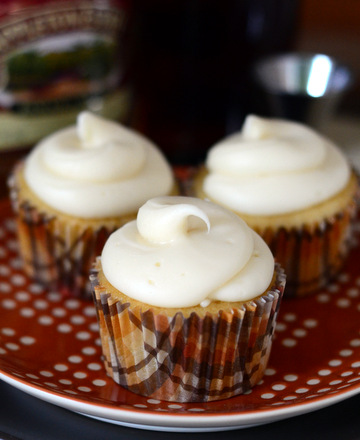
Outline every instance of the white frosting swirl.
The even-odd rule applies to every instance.
[[[263,293],[271,282],[274,270],[274,259],[267,245],[246,223],[233,213],[215,204],[195,198],[179,197],[158,197],[150,200],[140,208],[137,219],[127,224],[112,234],[106,242],[101,256],[102,268],[106,279],[116,288],[131,298],[154,306],[175,308],[204,305],[213,300],[233,302],[250,300]]]
[[[310,207],[327,199],[342,190],[350,179],[350,168],[344,156],[335,145],[309,128],[299,123],[282,120],[266,119],[251,115],[246,118],[242,131],[231,136],[216,145],[209,151],[206,162],[206,166],[209,172],[204,181],[203,189],[210,198],[238,212],[253,215],[272,215],[288,213]]]
[[[160,151],[148,140],[139,134],[113,121],[106,120],[87,112],[83,112],[78,115],[77,125],[59,131],[47,137],[36,146],[27,158],[25,168],[25,178],[28,185],[39,198],[58,211],[83,218],[103,218],[136,213],[139,207],[149,198],[170,193],[174,184],[172,170]]]

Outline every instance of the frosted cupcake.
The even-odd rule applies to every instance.
[[[147,139],[115,122],[106,120],[85,111],[78,116],[77,125],[59,131],[47,137],[34,148],[23,162],[17,165],[9,181],[11,198],[17,219],[20,252],[23,258],[25,271],[30,276],[47,287],[59,289],[65,294],[72,296],[91,296],[88,275],[94,258],[101,250],[110,233],[136,216],[138,208],[151,197],[170,194],[176,190],[172,170],[160,151]]]
[[[91,276],[94,292],[94,299],[98,315],[105,367],[108,373],[118,384],[135,393],[157,399],[180,402],[202,402],[228,398],[247,391],[261,380],[268,361],[277,315],[285,284],[285,277],[280,267],[274,265],[274,259],[266,243],[236,215],[218,205],[195,198],[179,197],[159,197],[150,200],[140,208],[137,218],[113,233],[107,241]]]
[[[304,295],[322,287],[339,272],[349,251],[349,237],[351,233],[351,225],[355,215],[358,189],[357,179],[341,151],[332,143],[308,127],[294,122],[272,119],[265,119],[251,115],[246,118],[242,131],[227,138],[216,145],[209,151],[205,165],[195,180],[194,195],[214,201],[230,209],[241,217],[264,238],[270,247],[276,259],[284,268],[287,275],[287,284],[286,295]]]

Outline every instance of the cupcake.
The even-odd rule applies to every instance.
[[[106,371],[116,383],[137,394],[161,400],[180,402],[202,402],[224,399],[246,392],[261,380],[268,361],[276,320],[285,284],[285,276],[279,265],[275,266],[273,257],[266,243],[236,215],[216,204],[191,197],[170,196],[151,199],[140,208],[137,218],[120,228],[109,237],[90,277],[93,287]]]
[[[64,295],[92,298],[88,276],[94,259],[100,252],[108,236],[123,224],[136,217],[138,209],[148,198],[175,193],[176,186],[171,168],[160,151],[147,139],[113,121],[106,120],[87,111],[78,115],[76,125],[59,131],[47,137],[34,147],[26,159],[16,166],[9,180],[10,196],[17,220],[20,253],[24,261],[24,269],[28,275],[48,288],[60,290]]]
[[[356,200],[358,196],[358,185],[357,178],[341,151],[331,142],[303,124],[282,120],[261,118],[250,114],[246,119],[241,132],[230,136],[210,149],[204,165],[194,180],[193,192],[196,196],[216,202],[231,210],[244,219],[248,225],[260,234],[268,244],[278,262],[283,266],[287,276],[286,296],[303,296],[323,287],[339,272],[349,251],[351,228],[356,210]]]

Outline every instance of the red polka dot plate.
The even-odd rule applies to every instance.
[[[92,303],[74,299],[64,299],[57,291],[46,291],[23,275],[21,261],[18,257],[14,223],[8,202],[0,202],[0,378],[25,392],[63,408],[112,423],[146,429],[188,432],[226,430],[262,424],[313,411],[340,401],[360,392],[360,273],[358,266],[360,247],[355,243],[347,265],[337,281],[313,296],[299,300],[283,300],[269,364],[264,379],[250,393],[227,400],[201,404],[177,404],[140,397],[123,389],[106,376],[101,360],[101,352],[95,311]]]

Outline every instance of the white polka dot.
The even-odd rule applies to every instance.
[[[51,316],[43,315],[44,316],[40,316],[38,320],[39,324],[46,326],[52,325],[54,321],[52,317]]]
[[[285,389],[287,387],[283,384],[276,384],[272,386],[272,389],[276,391],[280,391]]]
[[[287,327],[286,324],[278,322],[276,325],[276,331],[279,332],[285,331]]]
[[[22,317],[29,318],[33,317],[35,315],[35,311],[33,309],[29,308],[23,308],[20,310],[20,314]]]
[[[87,377],[87,374],[83,372],[76,372],[74,373],[74,377],[76,377],[78,379],[83,379]]]
[[[10,350],[12,351],[16,351],[20,348],[18,344],[9,342],[5,344],[5,347]]]
[[[3,265],[0,265],[0,275],[4,276],[4,277],[9,275],[10,274],[10,270],[7,266]]]
[[[61,333],[70,333],[72,331],[72,327],[68,324],[64,323],[65,324],[61,324],[57,326],[57,331]]]
[[[345,377],[355,374],[351,371],[346,371],[342,373],[341,372],[341,377]]]
[[[34,283],[29,286],[29,291],[34,294],[38,294],[42,293],[44,289],[43,288],[40,284]]]
[[[320,370],[318,371],[318,375],[322,376],[326,376],[331,374],[331,370],[325,369]]]
[[[14,329],[10,328],[2,328],[1,331],[1,333],[7,336],[14,336],[16,332],[15,331]]]
[[[93,317],[96,316],[96,311],[95,307],[91,307],[89,306],[83,309],[84,316],[85,315],[89,317]]]
[[[311,328],[315,328],[318,324],[317,320],[313,319],[306,319],[303,324],[304,324],[305,327],[310,329]]]
[[[306,336],[307,335],[307,331],[304,329],[296,329],[293,331],[293,335],[296,337],[301,338]]]
[[[82,358],[81,357],[76,355],[71,355],[73,356],[68,357],[68,361],[72,363],[80,363],[82,362]]]
[[[261,398],[264,399],[271,399],[275,397],[275,394],[271,393],[265,393],[261,395]]]
[[[57,388],[59,386],[55,384],[54,383],[46,382],[45,382],[45,386],[46,385],[53,388]]]
[[[311,379],[307,381],[307,384],[310,385],[316,385],[320,383],[320,380],[318,379]]]
[[[331,293],[337,293],[339,290],[339,286],[335,284],[331,284],[327,286],[327,290]]]
[[[343,382],[341,381],[343,380],[334,380],[330,382],[329,385],[333,385],[331,386],[336,385],[337,385]]]
[[[6,354],[7,352],[7,351],[0,347],[0,354]]]
[[[353,368],[359,368],[360,366],[360,361],[358,361],[351,364],[352,369]]]
[[[68,370],[68,366],[64,364],[56,364],[54,367],[55,370],[60,371],[66,371]]]
[[[285,401],[293,400],[297,399],[297,396],[293,395],[289,395],[291,396],[287,396],[282,399]]]
[[[58,307],[53,309],[52,310],[52,314],[56,317],[61,318],[67,315],[67,311],[65,309]]]
[[[77,395],[78,393],[72,390],[63,390],[65,393],[73,395]]]
[[[5,309],[12,310],[16,308],[16,302],[14,300],[10,299],[6,299],[2,301],[2,307]]]
[[[72,381],[67,379],[60,379],[59,382],[65,385],[71,385],[72,383]]]
[[[357,378],[353,378],[349,380],[348,379],[348,383],[356,382],[360,380],[360,377],[355,377]]]
[[[351,305],[351,301],[350,300],[346,298],[341,298],[343,299],[339,299],[336,303],[336,305],[340,308],[346,308],[350,306]]]
[[[345,283],[349,281],[349,275],[345,273],[341,274],[338,277],[338,281],[342,283]]]
[[[82,353],[86,355],[92,355],[96,353],[96,349],[93,347],[85,347],[82,349]]]
[[[289,338],[285,338],[287,339],[282,340],[282,345],[284,345],[284,346],[289,348],[293,347],[297,345],[297,341],[293,339]]]
[[[91,392],[91,388],[83,386],[76,388],[80,391],[85,392]]]
[[[47,299],[51,302],[59,302],[62,298],[61,294],[57,292],[51,292],[47,294]]]
[[[81,331],[83,332],[79,332],[76,334],[76,338],[80,340],[86,340],[91,338],[91,334],[85,331]]]
[[[289,382],[293,382],[297,380],[298,378],[298,376],[294,374],[289,374],[284,376],[284,380],[288,381]]]
[[[354,339],[350,341],[350,345],[353,347],[360,347],[360,339]]]
[[[329,366],[335,367],[341,365],[342,363],[342,361],[338,359],[335,359],[328,362]]]
[[[173,409],[181,409],[182,407],[181,405],[175,404],[170,404],[169,403],[168,408]]]
[[[48,308],[48,304],[47,301],[37,299],[39,300],[34,301],[34,308],[36,308],[38,310],[44,310]]]
[[[348,288],[347,295],[351,298],[357,298],[359,295],[359,289],[357,288],[350,288],[349,290]]]
[[[146,401],[150,404],[159,404],[160,402],[160,400],[154,399],[149,399]]]
[[[28,301],[30,298],[30,294],[28,292],[20,291],[15,294],[15,298],[19,301],[22,302]]]
[[[305,393],[309,391],[309,389],[307,388],[298,388],[300,389],[296,389],[295,392],[299,394]]]
[[[36,379],[35,380],[39,379],[39,377],[33,374],[29,373],[27,373],[26,376],[32,379]]]
[[[343,349],[345,350],[342,350],[338,353],[343,357],[347,357],[352,355],[353,354],[353,350],[347,349]]]
[[[87,368],[90,370],[97,371],[101,369],[102,367],[103,366],[97,363],[91,363],[87,365]]]
[[[263,373],[267,376],[271,376],[275,374],[276,374],[276,370],[272,368],[266,368],[265,372]]]
[[[80,302],[78,300],[74,299],[70,299],[70,300],[65,301],[65,305],[69,310],[73,310],[77,309],[80,305]]]
[[[321,303],[326,303],[330,301],[330,298],[328,294],[323,293],[318,295],[317,296],[317,301]]]
[[[132,406],[139,408],[147,408],[147,406],[143,404],[135,404]]]
[[[321,393],[327,392],[331,390],[331,388],[322,388],[324,389],[320,389],[316,392]]]
[[[99,331],[99,327],[97,322],[90,324],[89,329],[94,332],[98,332]]]
[[[286,313],[283,317],[284,320],[288,322],[292,322],[296,321],[296,315],[293,313]]]
[[[35,343],[36,341],[37,340],[33,337],[29,336],[25,336],[20,338],[20,342],[24,345],[31,345]]]
[[[79,325],[83,324],[85,322],[85,318],[83,316],[79,315],[75,315],[71,316],[70,320],[72,324]]]
[[[101,387],[106,385],[107,383],[106,381],[99,379],[95,379],[97,380],[93,380],[92,383],[96,386],[97,386]]]
[[[40,374],[45,377],[53,377],[54,375],[53,373],[49,371],[43,370],[44,371],[40,371]]]
[[[17,274],[11,277],[11,283],[15,286],[20,286],[24,285],[26,280],[25,280],[24,276]]]
[[[206,410],[203,408],[189,408],[188,411],[195,412],[203,412]]]

